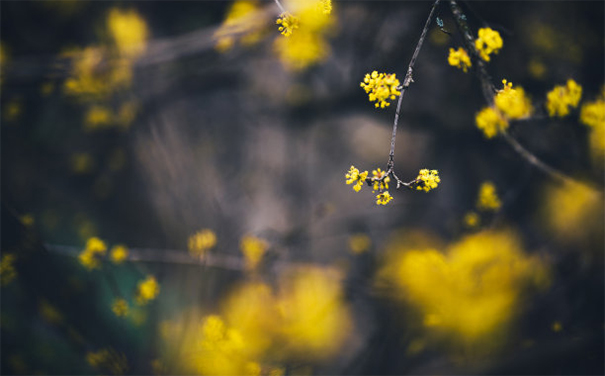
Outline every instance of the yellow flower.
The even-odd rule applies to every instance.
[[[436,188],[440,182],[440,178],[438,175],[438,170],[433,170],[423,169],[419,171],[419,174],[416,179],[418,186],[417,184],[416,190],[423,190],[426,192]]]
[[[374,71],[370,74],[366,74],[363,81],[360,85],[369,95],[369,99],[371,102],[376,101],[375,106],[376,107],[384,108],[390,106],[389,100],[395,100],[400,95],[400,91],[398,90],[400,83],[395,74],[378,73],[377,71]]]
[[[385,192],[379,193],[376,197],[376,204],[379,205],[387,205],[393,198],[389,193],[388,191],[383,191]]]
[[[358,169],[353,166],[352,165],[349,171],[345,176],[346,180],[346,184],[350,184],[354,183],[353,190],[357,192],[359,192],[362,186],[366,180],[368,173],[367,171],[360,173]]]
[[[525,93],[522,87],[513,88],[512,82],[507,82],[507,80],[503,80],[503,89],[497,93],[494,99],[495,107],[510,119],[518,119],[526,117],[530,115],[532,111],[532,107],[531,102]]]
[[[349,247],[352,253],[356,254],[360,254],[365,252],[369,250],[371,245],[371,239],[365,234],[355,234],[350,236],[348,241]]]
[[[4,286],[10,283],[17,275],[14,265],[16,258],[15,254],[3,253],[0,262],[0,286]]]
[[[128,312],[128,304],[125,299],[121,298],[116,298],[118,299],[115,299],[112,305],[112,310],[116,316],[120,317],[124,317],[127,316]]]
[[[465,49],[459,47],[456,51],[452,48],[449,49],[448,64],[452,66],[457,67],[461,69],[466,73],[468,69],[472,66],[470,58],[467,53]]]
[[[377,170],[373,170],[372,172],[374,181],[373,182],[373,192],[377,190],[381,191],[389,188],[388,184],[390,181],[390,177],[386,176],[386,171],[382,171],[379,167]]]
[[[294,71],[300,71],[325,59],[330,54],[330,48],[324,37],[323,33],[309,31],[308,29],[302,29],[287,38],[277,38],[274,43],[274,50],[285,68]]]
[[[580,114],[580,122],[591,127],[596,128],[605,126],[605,100],[599,99],[593,102],[583,103]]]
[[[547,93],[547,99],[546,106],[550,117],[556,116],[563,117],[570,113],[570,107],[576,108],[578,106],[582,93],[582,87],[573,80],[570,79],[565,86],[555,86],[553,90]]]
[[[85,249],[79,254],[78,258],[80,262],[83,266],[89,270],[100,268],[101,264],[101,257],[105,255],[107,250],[107,247],[103,241],[96,237],[90,237],[87,242]]]
[[[107,28],[119,53],[124,56],[129,57],[135,57],[140,55],[145,50],[149,32],[145,20],[134,10],[121,10],[116,8],[112,8],[109,13],[107,20]]]
[[[268,246],[268,244],[263,240],[253,236],[244,236],[241,241],[240,248],[245,257],[246,263],[247,268],[252,269],[256,268],[256,267],[262,258]]]
[[[476,205],[479,210],[488,211],[495,211],[499,210],[502,204],[497,194],[495,185],[491,182],[488,181],[481,184]]]
[[[215,234],[212,230],[208,229],[202,229],[190,237],[188,243],[189,252],[192,256],[196,257],[200,257],[204,255],[208,250],[212,248],[216,245],[217,239]]]
[[[228,10],[227,15],[221,26],[215,33],[216,43],[215,48],[220,52],[225,52],[233,47],[238,37],[242,45],[252,45],[258,42],[262,37],[263,19],[254,15],[259,9],[259,5],[258,1],[239,0],[233,3]]]
[[[467,227],[472,228],[479,226],[481,219],[479,215],[475,212],[473,211],[469,211],[471,212],[466,213],[464,217],[464,222]]]
[[[480,55],[482,59],[486,61],[490,61],[490,57],[489,55],[493,53],[497,54],[503,46],[503,41],[498,32],[489,28],[481,28],[478,32],[478,37],[475,41],[475,46]]]
[[[127,247],[123,245],[116,245],[111,248],[110,253],[110,258],[112,262],[116,264],[120,264],[122,263],[127,259],[129,252]]]
[[[154,276],[148,276],[145,280],[139,281],[137,288],[135,299],[139,305],[144,305],[157,297],[160,291],[160,287],[156,280]]]
[[[475,119],[477,127],[484,132],[484,136],[489,139],[495,136],[500,132],[507,129],[509,124],[507,120],[500,114],[500,112],[491,107],[486,107],[477,114]]]
[[[319,0],[318,5],[318,6],[320,10],[323,14],[327,15],[331,14],[333,8],[331,0]]]
[[[286,12],[281,14],[279,18],[276,20],[276,24],[279,25],[278,29],[283,36],[287,37],[291,36],[294,30],[299,28],[299,20],[295,17],[289,13]]]

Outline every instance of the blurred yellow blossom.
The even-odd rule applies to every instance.
[[[553,332],[559,332],[563,330],[563,328],[562,324],[558,321],[553,322],[553,323],[551,327]]]
[[[252,236],[244,236],[240,243],[240,248],[245,257],[246,263],[246,267],[249,269],[254,269],[258,264],[262,258],[268,246],[267,242],[259,238]]]
[[[374,71],[370,74],[366,74],[363,81],[360,85],[369,95],[369,99],[371,102],[376,101],[375,106],[376,107],[384,108],[390,106],[389,100],[395,100],[400,94],[399,88],[400,83],[395,74],[378,73],[377,71]]]
[[[129,252],[127,247],[124,245],[116,245],[111,248],[110,253],[110,259],[113,263],[118,264],[120,264],[124,262],[128,257]]]
[[[296,71],[303,70],[312,65],[324,60],[330,54],[330,48],[326,38],[332,29],[333,19],[329,14],[325,13],[325,8],[318,5],[318,1],[294,0],[287,0],[284,5],[298,21],[298,27],[294,33],[291,34],[292,20],[288,19],[288,28],[279,31],[285,32],[290,35],[288,38],[277,38],[274,42],[274,50],[280,60],[286,69]]]
[[[480,112],[476,114],[475,121],[478,128],[483,131],[485,137],[489,139],[495,136],[499,133],[507,129],[509,125],[507,120],[504,118],[500,112],[491,107],[484,107]]]
[[[192,256],[197,257],[202,257],[208,250],[212,248],[216,245],[217,239],[215,234],[212,230],[208,229],[203,229],[190,236],[188,243],[189,252]]]
[[[573,80],[569,79],[565,86],[561,85],[553,87],[555,88],[547,93],[547,99],[546,106],[549,116],[564,117],[570,113],[570,107],[575,109],[578,105],[582,95],[582,87]]]
[[[319,0],[318,5],[319,8],[322,13],[327,15],[331,14],[332,10],[333,10],[332,1],[330,0]]]
[[[112,114],[110,109],[104,106],[94,105],[89,108],[86,113],[84,121],[86,130],[92,130],[105,127],[109,125],[112,121]]]
[[[507,80],[502,80],[503,85],[503,89],[498,91],[494,99],[495,107],[510,119],[520,119],[531,115],[532,109],[531,101],[529,99],[526,95],[522,87],[513,88],[512,82],[507,82]]]
[[[16,97],[7,102],[3,107],[2,110],[3,119],[9,122],[16,121],[22,113],[23,109],[23,105],[21,97]]]
[[[100,239],[96,237],[90,237],[86,243],[85,249],[79,254],[78,258],[80,262],[83,266],[89,270],[100,268],[101,264],[101,257],[105,255],[107,250],[106,244]]]
[[[349,310],[345,303],[341,283],[342,276],[337,270],[315,267],[300,267],[291,270],[283,276],[280,282],[280,291],[277,304],[283,323],[276,329],[284,336],[286,344],[284,350],[294,356],[311,357],[315,359],[325,359],[335,355],[349,335],[352,328],[352,323]]]
[[[94,166],[94,161],[92,157],[89,153],[74,153],[71,157],[71,169],[74,173],[79,174],[83,174],[90,173]]]
[[[490,61],[490,54],[497,54],[503,46],[503,41],[498,32],[489,28],[481,28],[478,32],[478,37],[475,41],[475,46],[478,52],[482,59],[486,61]]]
[[[107,28],[114,43],[120,55],[131,58],[138,56],[145,51],[149,32],[146,22],[136,10],[121,10],[117,8],[111,8],[107,18]]]
[[[481,222],[481,219],[477,212],[471,211],[466,213],[464,217],[464,221],[465,225],[469,228],[475,228],[479,226]]]
[[[226,17],[221,26],[214,34],[216,41],[215,48],[220,52],[225,52],[233,47],[238,37],[243,45],[251,45],[257,43],[262,37],[263,19],[254,13],[260,10],[259,1],[238,0],[233,3],[228,10]]]
[[[147,276],[146,280],[139,281],[137,288],[135,297],[136,301],[139,305],[144,305],[155,299],[159,295],[160,287],[155,277],[151,276]]]
[[[487,181],[481,184],[479,191],[476,205],[479,210],[486,211],[495,211],[499,210],[502,205],[497,193],[495,185],[491,182]]]
[[[442,253],[435,249],[401,249],[391,253],[385,261],[385,271],[379,275],[393,283],[399,295],[418,310],[422,317],[422,324],[431,330],[451,334],[454,341],[470,344],[492,339],[496,331],[503,335],[517,311],[524,288],[530,286],[545,287],[549,280],[547,269],[543,261],[525,255],[520,240],[513,230],[495,230],[482,232],[468,236],[450,246],[446,253]]]
[[[376,204],[379,205],[387,205],[393,198],[388,191],[386,191],[379,193],[376,197]]]
[[[605,127],[605,99],[599,99],[593,102],[583,103],[580,114],[580,122],[586,125],[594,128]]]
[[[299,20],[291,14],[286,12],[281,14],[279,18],[276,20],[276,24],[279,25],[278,29],[283,36],[287,37],[291,36],[295,29],[299,29]]]
[[[558,185],[554,184],[546,187],[543,197],[540,220],[556,239],[575,242],[590,240],[591,236],[602,240],[604,211],[603,193],[584,184],[572,184]]]
[[[33,215],[31,214],[25,214],[21,216],[20,215],[19,219],[22,224],[29,227],[34,225],[33,224],[35,223],[35,219]]]
[[[466,50],[460,47],[456,51],[452,48],[449,49],[448,64],[463,70],[466,73],[471,66],[472,66],[470,58],[467,53]]]
[[[0,262],[0,286],[4,286],[8,284],[13,280],[14,280],[17,275],[17,273],[15,269],[14,264],[16,260],[16,255],[9,253],[3,253]]]
[[[353,254],[360,254],[365,252],[369,250],[371,246],[371,239],[366,234],[360,233],[358,234],[354,234],[349,237],[348,242],[349,248]]]
[[[368,173],[367,171],[360,173],[358,169],[353,166],[351,166],[349,171],[345,175],[346,180],[346,184],[354,184],[353,189],[354,191],[359,192],[366,180]]]
[[[57,325],[63,322],[63,316],[59,310],[53,305],[46,300],[40,300],[38,307],[39,313],[43,320],[50,324]]]
[[[126,300],[122,298],[118,298],[113,301],[112,306],[112,310],[116,316],[120,317],[124,317],[127,316],[128,312],[128,304]]]
[[[433,189],[437,188],[438,184],[441,181],[437,170],[421,169],[416,179],[417,185],[416,190],[424,190],[426,193]]]

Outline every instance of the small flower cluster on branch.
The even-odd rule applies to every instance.
[[[490,54],[497,54],[503,46],[503,40],[498,32],[489,28],[481,28],[478,32],[478,37],[475,41],[475,47],[481,58],[486,61],[490,61]]]
[[[546,107],[550,117],[564,117],[570,113],[570,108],[576,108],[578,105],[582,95],[582,87],[570,78],[565,85],[555,86],[547,95]]]
[[[360,85],[369,95],[369,100],[372,102],[376,101],[375,106],[377,108],[384,108],[390,106],[389,100],[395,100],[400,94],[400,83],[395,74],[378,73],[377,71],[374,71],[370,74],[366,74],[363,81]]]
[[[484,132],[485,137],[489,139],[505,131],[509,126],[509,120],[520,119],[525,118],[530,116],[533,110],[531,102],[522,87],[513,88],[513,84],[503,79],[503,89],[498,91],[494,98],[494,105],[483,108],[475,117],[477,127]]]
[[[372,177],[368,177],[368,171],[361,172],[352,165],[345,176],[346,180],[346,184],[354,184],[353,190],[359,192],[364,183],[372,187],[374,193],[378,192],[376,199],[376,205],[385,205],[394,199],[388,191],[389,185],[391,181],[391,176],[397,183],[397,189],[402,185],[411,189],[422,190],[426,192],[436,188],[441,181],[437,170],[421,169],[416,179],[409,182],[403,182],[391,171],[383,171],[379,168],[372,171]]]

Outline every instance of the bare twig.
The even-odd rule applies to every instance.
[[[402,184],[407,187],[409,185],[397,178],[393,171],[394,169],[394,162],[395,144],[398,124],[403,98],[406,90],[413,81],[413,77],[412,76],[415,63],[426,36],[428,29],[432,21],[435,10],[441,0],[436,0],[433,5],[421,34],[420,38],[417,44],[407,70],[398,99],[394,120],[391,141],[389,157],[387,165],[387,169],[386,176],[391,175],[397,182],[398,187]]]

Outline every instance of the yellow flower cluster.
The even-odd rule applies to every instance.
[[[475,228],[479,226],[481,222],[481,218],[480,218],[479,214],[474,211],[470,211],[465,214],[464,219],[464,224],[469,228]]]
[[[477,127],[484,132],[485,137],[489,139],[495,136],[500,132],[506,130],[508,127],[508,121],[504,118],[500,112],[496,110],[492,107],[485,107],[477,114],[475,119]]]
[[[379,205],[387,205],[393,198],[388,191],[386,191],[379,193],[376,197],[376,204]]]
[[[101,257],[105,255],[107,251],[107,247],[105,243],[100,239],[96,237],[93,237],[88,239],[84,250],[80,253],[78,257],[79,261],[83,266],[89,270],[100,268],[101,264]]]
[[[470,58],[465,49],[459,47],[456,51],[452,48],[449,49],[448,64],[463,70],[466,73],[471,66],[472,66]]]
[[[200,257],[204,256],[207,251],[212,248],[216,245],[217,239],[215,234],[212,230],[208,229],[202,229],[190,237],[188,241],[188,245],[189,253],[194,257]]]
[[[260,6],[258,1],[242,0],[238,0],[231,5],[228,11],[225,19],[214,35],[216,41],[215,48],[220,52],[225,52],[231,49],[235,44],[238,37],[241,44],[247,46],[255,44],[260,41],[263,35],[263,19],[254,14],[260,10]]]
[[[358,169],[351,165],[350,171],[345,176],[346,180],[346,184],[354,184],[353,189],[357,192],[359,192],[366,181],[372,181],[373,193],[377,190],[380,191],[376,197],[376,205],[386,205],[394,198],[384,189],[388,189],[388,184],[390,181],[390,177],[385,174],[387,173],[379,168],[372,171],[373,177],[368,179],[368,172],[366,171],[360,173]]]
[[[292,10],[293,14],[292,19],[280,17],[277,22],[280,26],[280,32],[289,37],[285,38],[277,38],[274,42],[274,50],[280,60],[287,70],[300,71],[325,59],[330,54],[330,48],[326,39],[332,28],[333,20],[326,11],[327,7],[323,5],[324,1],[294,0],[288,0],[284,3],[286,8]],[[292,33],[295,28],[296,32]],[[298,22],[294,21],[295,18]]]
[[[120,264],[124,262],[128,257],[129,252],[128,248],[124,245],[116,245],[111,248],[110,253],[110,259],[113,263],[118,264]]]
[[[510,230],[483,231],[465,238],[451,245],[443,253],[427,244],[428,248],[415,248],[419,245],[393,244],[379,276],[385,282],[392,284],[394,288],[393,292],[417,309],[422,316],[422,325],[428,330],[449,334],[456,345],[461,344],[482,346],[488,344],[498,345],[502,338],[494,335],[498,333],[504,335],[517,310],[526,287],[545,287],[548,283],[548,275],[546,266],[541,260],[527,256],[516,233]]]
[[[3,253],[0,262],[0,286],[4,286],[11,282],[17,275],[17,273],[14,267],[14,264],[16,260],[16,255],[8,253]]]
[[[283,36],[287,37],[291,36],[295,29],[299,29],[299,22],[298,18],[287,12],[281,14],[279,18],[276,20],[276,24],[279,25],[278,29]]]
[[[354,184],[353,189],[355,192],[359,192],[366,181],[368,175],[367,171],[360,173],[358,169],[353,166],[352,165],[350,169],[345,176],[346,180],[346,184]]]
[[[124,317],[127,316],[129,307],[128,308],[128,304],[126,300],[122,298],[116,298],[112,304],[112,310],[116,316],[120,317]]]
[[[240,243],[240,248],[244,256],[246,261],[246,265],[248,269],[255,269],[258,264],[261,260],[268,246],[267,242],[259,238],[252,236],[244,236]]]
[[[318,4],[319,9],[320,9],[323,14],[327,15],[331,14],[333,8],[331,0],[320,0]]]
[[[565,86],[561,85],[555,86],[553,90],[547,93],[547,98],[546,107],[550,117],[564,117],[570,113],[570,108],[576,108],[578,105],[582,95],[582,87],[573,80],[569,79]]]
[[[143,53],[146,48],[146,43],[149,33],[147,26],[143,18],[134,10],[121,10],[114,8],[110,10],[107,20],[107,28],[114,42],[116,48],[121,56],[128,57],[136,57]]]
[[[599,99],[593,102],[583,103],[580,114],[580,122],[595,129],[601,127],[605,127],[605,99]]]
[[[479,54],[482,59],[486,61],[490,61],[490,54],[497,54],[503,46],[503,40],[498,32],[489,28],[481,28],[478,32],[478,37],[475,41],[475,47]]]
[[[498,91],[494,99],[494,102],[498,110],[499,110],[510,119],[520,119],[529,116],[532,111],[532,107],[531,102],[525,93],[522,87],[513,88],[512,82],[507,82],[507,80],[503,80],[503,89]]]
[[[475,121],[478,128],[483,131],[486,138],[491,138],[504,131],[508,128],[510,119],[520,119],[531,115],[532,109],[531,102],[525,93],[522,87],[513,88],[513,84],[503,79],[503,89],[498,91],[494,99],[494,106],[490,107],[486,107],[476,114]]]
[[[149,276],[144,280],[138,282],[135,299],[139,305],[144,305],[155,299],[158,295],[160,291],[160,287],[154,276]]]
[[[433,170],[423,169],[419,171],[419,174],[416,179],[417,185],[416,190],[423,190],[428,193],[431,189],[436,189],[440,182],[440,178],[438,175],[438,170]]]
[[[373,170],[372,172],[373,176],[373,192],[377,190],[382,191],[389,188],[388,184],[390,181],[390,177],[386,175],[386,171],[382,171],[379,167],[377,170]]]
[[[366,74],[363,81],[360,85],[369,95],[369,99],[371,102],[376,101],[375,106],[377,108],[384,108],[390,106],[389,100],[395,100],[400,94],[399,88],[400,83],[395,74],[378,73],[377,71],[374,71],[370,74]]]
[[[479,210],[486,211],[496,211],[501,208],[502,204],[497,194],[495,185],[491,182],[487,181],[487,182],[482,183],[480,187],[476,205]]]

